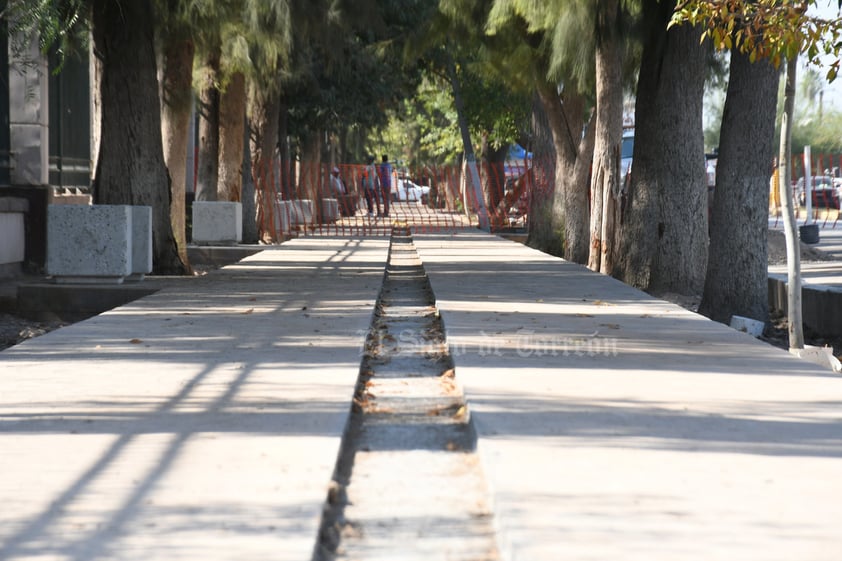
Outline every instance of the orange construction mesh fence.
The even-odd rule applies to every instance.
[[[343,191],[336,192],[330,178],[334,166],[297,162],[292,170],[284,172],[276,159],[261,169],[254,169],[257,206],[257,219],[260,239],[267,243],[279,242],[290,237],[320,235],[347,236],[389,236],[394,223],[402,223],[418,233],[477,228],[480,207],[466,169],[459,166],[425,166],[413,169],[393,165],[389,180],[389,188],[370,189],[365,187],[366,166],[357,164],[341,164],[336,166]],[[525,162],[518,165],[501,165],[483,165],[479,167],[484,202],[492,231],[525,230],[528,220],[529,198],[532,192],[532,175]],[[381,167],[374,165],[379,175]]]
[[[836,228],[840,221],[840,212],[842,212],[842,155],[813,154],[810,161],[811,179],[810,184],[811,200],[809,221],[819,224],[823,228]],[[797,221],[808,222],[807,207],[807,188],[805,187],[806,167],[803,155],[797,155],[792,157],[791,170],[793,206]],[[770,227],[775,228],[783,227],[783,220],[779,189],[777,183],[779,177],[777,168],[770,182],[769,212],[770,216]]]

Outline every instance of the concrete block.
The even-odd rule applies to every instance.
[[[75,282],[94,283],[120,283],[132,273],[132,207],[124,205],[50,205],[48,209],[46,270],[48,274],[54,276],[56,282],[63,283]]]
[[[194,201],[192,205],[192,241],[198,245],[233,245],[242,241],[242,204],[238,202],[218,201]]]
[[[0,212],[0,264],[5,264],[20,263],[24,261],[25,255],[25,237],[24,214],[21,212]]]
[[[763,333],[765,326],[764,322],[760,321],[754,319],[736,315],[732,315],[729,326],[739,331],[745,332],[754,337],[760,337]]]
[[[29,202],[27,199],[20,197],[8,197],[0,196],[0,213],[4,212],[13,213],[25,213],[29,211]]]
[[[325,198],[321,200],[322,222],[325,223],[331,223],[336,222],[339,218],[339,203],[338,199],[332,198]]]
[[[274,231],[276,235],[282,235],[290,232],[291,221],[290,212],[290,206],[289,201],[284,201],[280,200],[275,202],[274,213]]]
[[[49,137],[49,128],[38,124],[11,124],[9,128],[12,141],[11,158],[11,180],[12,184],[29,185],[43,185],[48,183],[49,175],[48,157]]]
[[[19,52],[15,49],[9,48],[9,63],[8,81],[10,120],[10,124],[18,124],[22,123],[47,125],[49,112],[48,103],[49,72],[47,58],[41,52],[37,37],[24,37],[21,33],[17,33],[15,39],[23,49]]]
[[[806,345],[804,349],[789,349],[790,353],[794,355],[837,373],[842,372],[842,364],[837,358],[833,356],[833,347],[821,347]]]
[[[839,287],[816,284],[802,284],[802,320],[805,326],[819,333],[835,336],[842,336],[842,291]],[[769,290],[769,305],[772,310],[777,310],[785,314],[788,310],[787,291],[787,276],[779,274],[770,274],[768,286]]]
[[[137,206],[130,206],[131,214],[131,252],[132,258],[131,275],[125,280],[138,281],[143,279],[145,275],[152,271],[153,263],[152,230],[152,208],[148,206]]]
[[[313,206],[313,201],[308,199],[302,199],[298,200],[286,201],[289,203],[290,219],[290,223],[293,225],[303,225],[312,224],[314,211]]]

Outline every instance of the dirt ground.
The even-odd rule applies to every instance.
[[[786,251],[785,236],[783,232],[778,230],[770,230],[768,234],[768,261],[769,265],[781,265],[786,264]],[[832,258],[820,250],[806,244],[799,242],[801,247],[801,261],[803,262],[832,260]]]
[[[66,324],[58,322],[39,322],[33,321],[8,313],[0,313],[0,351],[27,339],[38,336],[58,328]]]

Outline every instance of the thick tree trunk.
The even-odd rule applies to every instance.
[[[217,194],[218,200],[240,202],[242,197],[242,171],[246,106],[245,76],[240,72],[236,72],[231,78],[226,89],[220,94],[219,123],[219,176]]]
[[[599,3],[597,35],[599,39],[596,54],[596,131],[591,188],[590,240],[588,268],[611,275],[613,268],[613,256],[615,252],[611,246],[614,239],[615,215],[616,202],[620,195],[623,180],[620,176],[620,152],[622,140],[623,99],[622,95],[622,52],[616,29],[619,10],[618,0],[605,0]]]
[[[486,195],[487,205],[491,216],[497,216],[509,210],[498,208],[505,195],[505,163],[508,152],[508,146],[502,146],[495,149],[488,143],[484,149],[487,170],[484,188]]]
[[[110,0],[94,0],[92,7],[93,19],[93,34],[96,51],[102,59],[101,94],[102,105],[100,154],[94,187],[94,201],[99,204],[147,205],[152,207],[153,232],[153,269],[156,274],[184,274],[187,270],[179,257],[170,219],[170,201],[169,180],[164,160],[161,130],[161,108],[158,94],[156,60],[153,37],[152,7],[148,1],[117,3]]]
[[[532,107],[533,149],[532,182],[529,201],[527,245],[553,255],[560,256],[563,252],[562,241],[554,234],[552,204],[556,180],[556,152],[553,142],[553,137],[546,111],[537,93],[533,97]]]
[[[767,250],[769,187],[774,155],[774,122],[777,99],[778,72],[765,59],[750,64],[748,56],[732,49],[729,83],[724,107],[718,158],[715,191],[710,230],[710,251],[704,293],[699,312],[717,321],[728,322],[733,314],[764,321],[768,319],[768,273]]]
[[[585,263],[588,255],[588,198],[587,173],[593,153],[593,134],[583,136],[585,98],[570,88],[566,88],[562,98],[557,94],[555,86],[543,83],[537,90],[552,135],[555,161],[555,173],[554,182],[546,202],[534,201],[530,210],[530,245],[544,251],[578,263]],[[539,238],[532,233],[543,233]],[[533,225],[534,220],[542,223]]]
[[[700,31],[687,25],[665,30],[674,7],[674,2],[646,3],[644,20],[652,23],[652,30],[644,46],[636,99],[636,137],[630,184],[623,215],[622,250],[618,256],[615,274],[628,284],[649,291],[668,291],[684,294],[699,294],[703,287],[707,258],[707,195],[703,141],[702,110],[705,70],[705,46],[700,45]]]
[[[163,67],[161,85],[161,100],[162,134],[165,161],[170,174],[172,199],[171,208],[171,222],[181,260],[188,265],[186,230],[186,178],[187,156],[192,98],[192,75],[194,44],[188,30],[172,30],[164,39],[162,57]]]
[[[322,152],[321,131],[313,131],[301,140],[301,159],[302,171],[300,179],[298,193],[300,198],[313,200],[315,207],[321,207],[318,203],[322,197],[320,191],[320,172]]]
[[[276,174],[273,161],[278,140],[278,127],[280,107],[280,94],[267,94],[252,84],[249,93],[249,110],[250,150],[252,158],[252,170],[255,184],[256,218],[261,241],[283,241],[275,235],[273,224],[277,198],[276,183]]]
[[[220,53],[218,47],[211,50],[205,62],[207,74],[199,92],[198,101],[199,136],[197,178],[195,200],[202,201],[217,201],[218,168],[219,162],[219,103],[220,95],[217,85],[220,67]]]

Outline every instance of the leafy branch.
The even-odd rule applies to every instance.
[[[717,50],[729,50],[736,48],[748,55],[751,62],[760,59],[768,59],[775,67],[779,67],[782,61],[803,54],[810,65],[827,67],[827,81],[833,81],[839,73],[842,54],[842,18],[826,19],[809,15],[806,9],[815,2],[800,0],[685,0],[677,5],[669,26],[686,23],[703,27],[702,40],[710,39]],[[828,64],[821,61],[824,56],[836,57],[834,61]]]

